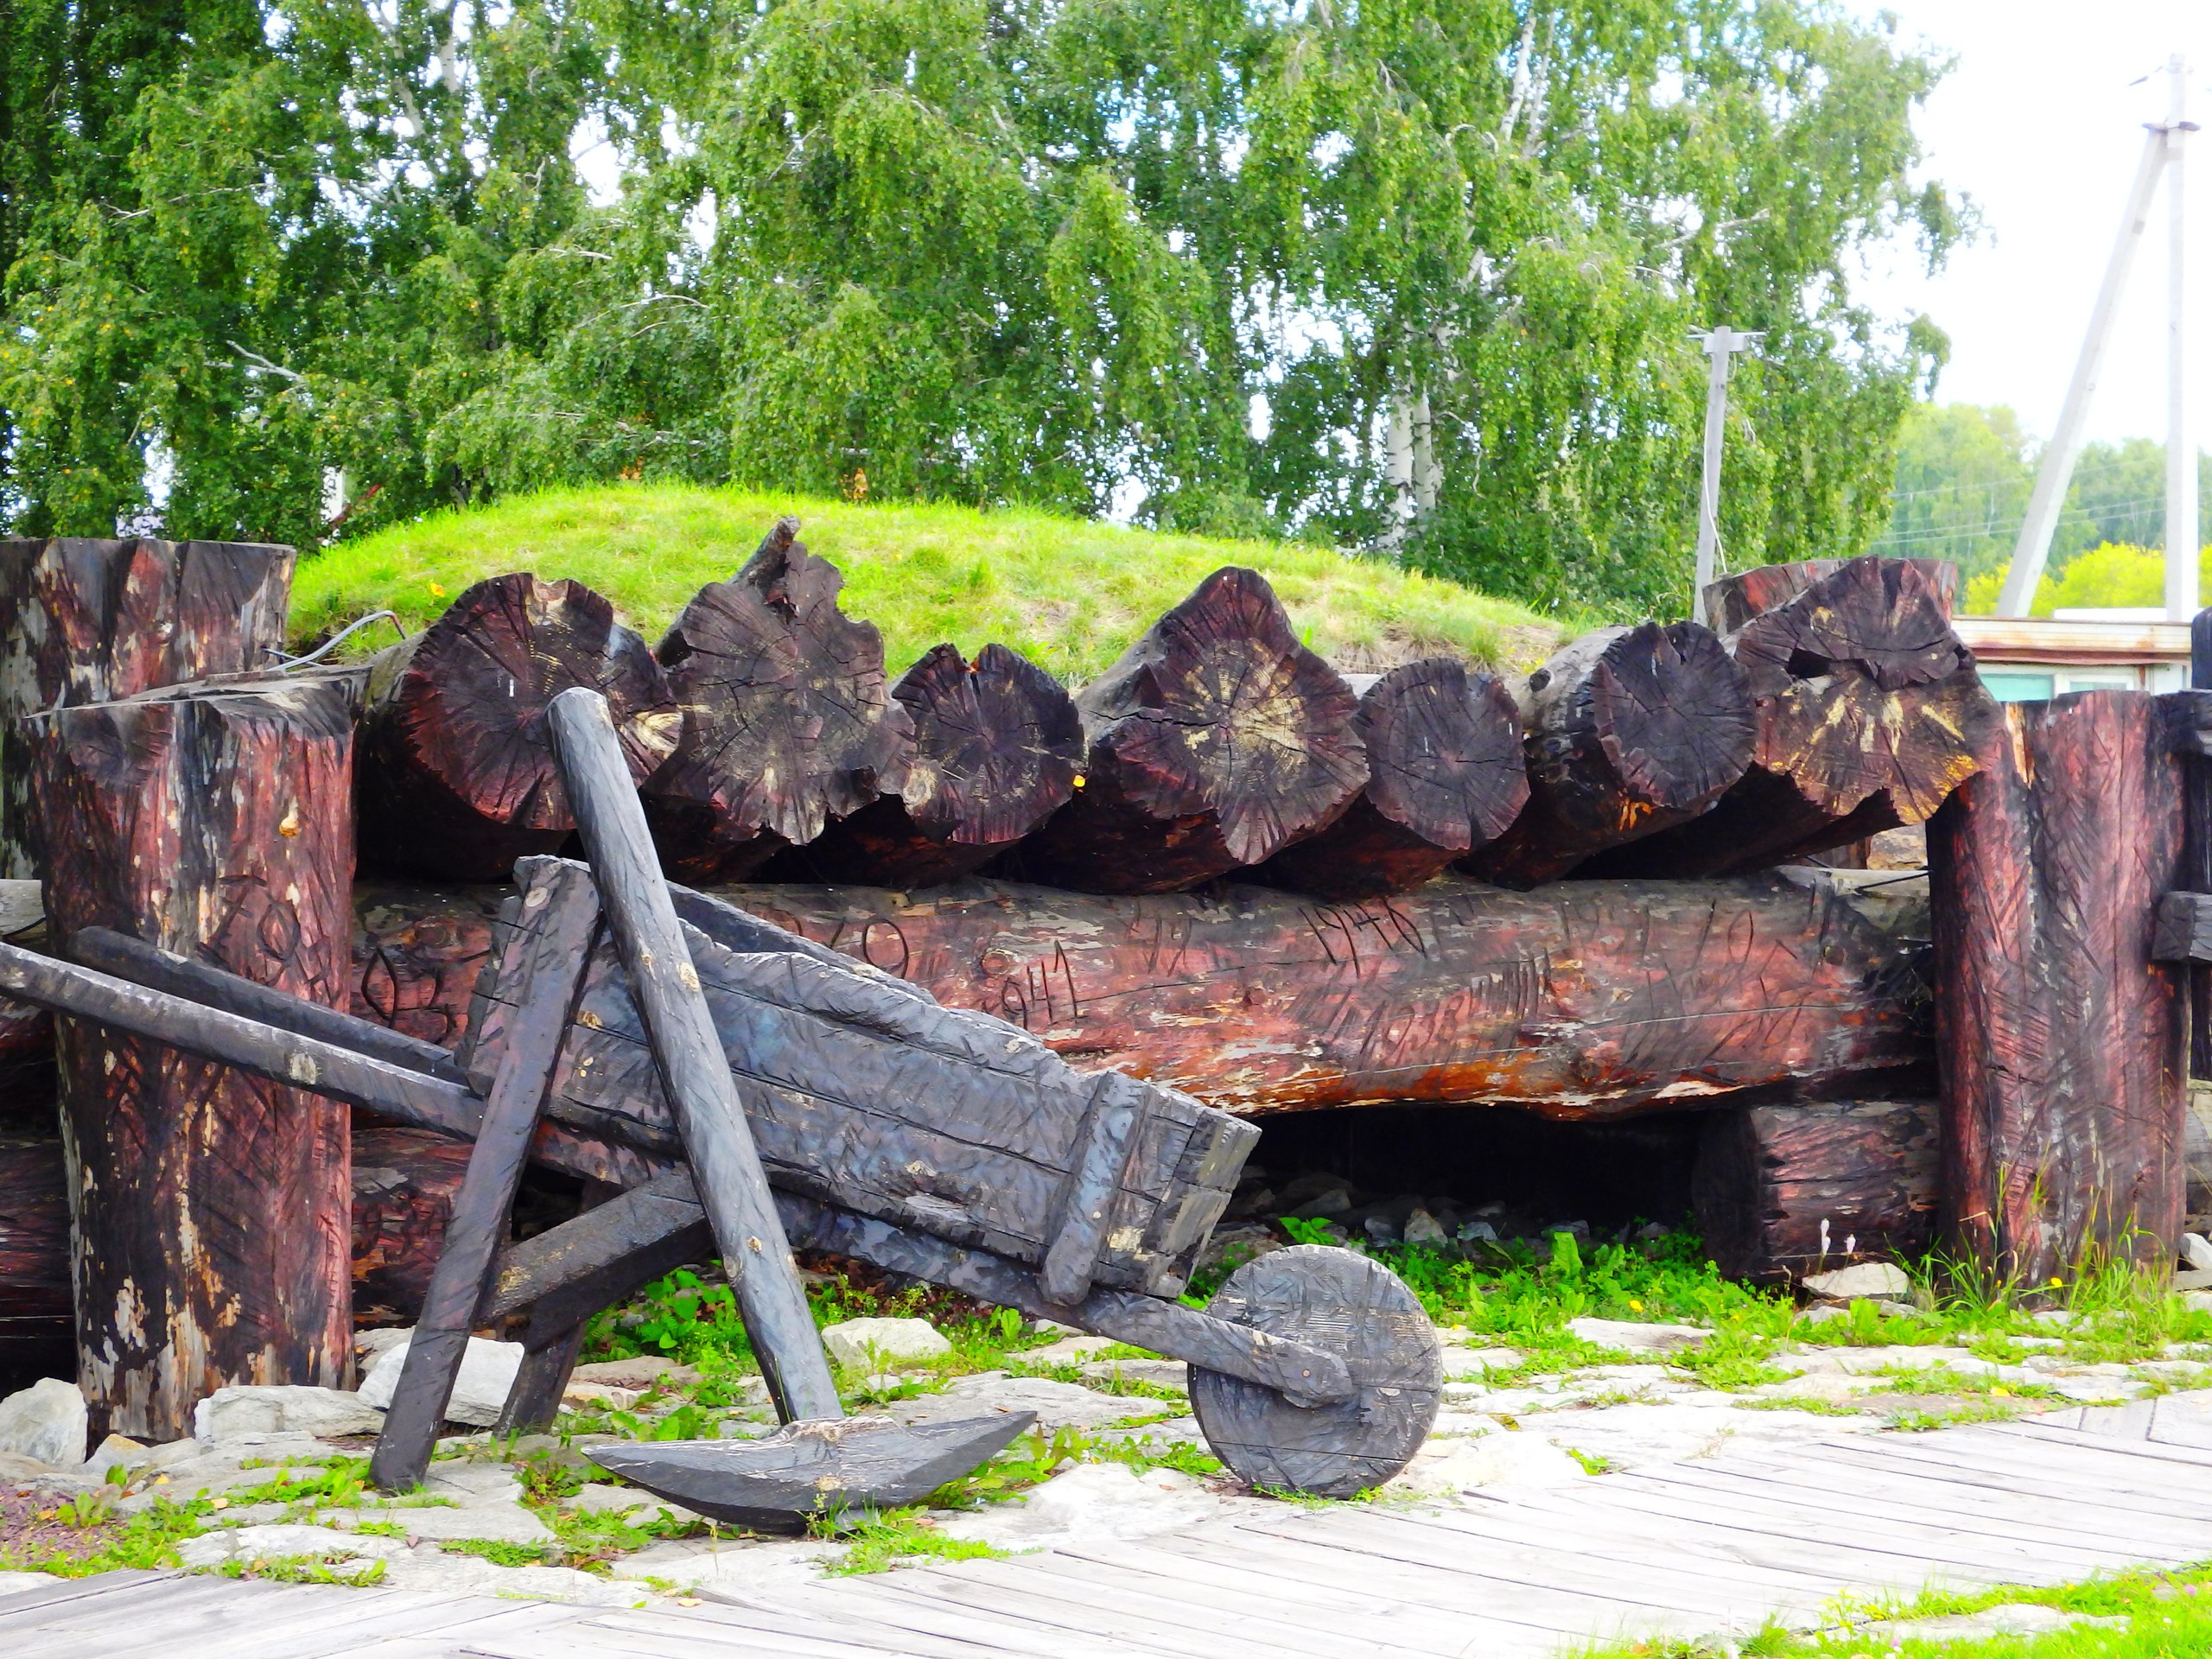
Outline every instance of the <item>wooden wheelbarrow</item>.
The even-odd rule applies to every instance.
[[[785,1429],[766,1439],[594,1447],[594,1459],[642,1486],[716,1517],[773,1526],[830,1510],[908,1502],[976,1465],[1030,1425],[1027,1414],[915,1427],[843,1415],[789,1252],[793,1246],[835,1252],[1189,1363],[1193,1414],[1214,1453],[1254,1487],[1330,1497],[1374,1486],[1405,1466],[1430,1428],[1441,1390],[1437,1340],[1415,1298],[1389,1270],[1354,1252],[1300,1246],[1240,1267],[1203,1312],[1178,1300],[1258,1130],[1175,1091],[1114,1073],[1079,1074],[1023,1030],[985,1014],[943,1007],[925,993],[658,876],[638,804],[596,695],[578,690],[553,705],[563,776],[591,862],[524,860],[458,1053],[96,929],[75,937],[69,963],[0,944],[0,992],[476,1143],[372,1469],[388,1489],[420,1481],[473,1327],[526,1312],[525,1360],[499,1427],[537,1428],[556,1414],[588,1318],[677,1265],[721,1255]],[[624,1191],[567,1223],[502,1251],[514,1188],[529,1158]]]

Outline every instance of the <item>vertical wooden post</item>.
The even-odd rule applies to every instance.
[[[2182,858],[2183,788],[2168,699],[2100,690],[2005,707],[2000,743],[1930,823],[1929,846],[1944,1138],[1942,1217],[1956,1249],[2024,1287],[2070,1277],[2078,1262],[2101,1253],[2171,1262],[2181,1218],[2184,1095],[2182,980],[2179,969],[2151,960],[2154,921],[2161,896],[2175,885]]]
[[[344,1106],[78,1020],[57,1021],[57,1047],[73,1211],[79,1378],[92,1407],[93,1431],[164,1441],[190,1434],[194,1403],[226,1382],[346,1384],[351,1370],[349,1116]],[[104,925],[325,1006],[343,1007],[350,990],[353,698],[343,684],[327,682],[210,695],[185,689],[138,701],[62,709],[40,721],[35,798],[52,855],[44,892],[49,925],[60,942],[86,926]]]
[[[34,747],[18,723],[44,709],[125,699],[162,686],[268,666],[267,648],[283,645],[295,559],[292,548],[270,544],[66,537],[0,540],[0,878],[33,880],[43,873],[38,819],[30,809]]]
[[[2180,885],[2189,891],[2212,894],[2212,758],[2186,753],[2183,760],[2185,805],[2183,872]],[[2190,1077],[2200,1081],[2212,1080],[2212,967],[2196,965],[2190,969]],[[2212,607],[2197,612],[2191,624],[2191,689],[2212,691]]]

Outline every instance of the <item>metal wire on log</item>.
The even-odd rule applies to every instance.
[[[1929,823],[1931,901],[1936,953],[1936,1011],[1943,1110],[1942,1228],[1954,1247],[2000,1281],[2029,1289],[2072,1279],[2097,1260],[2117,1258],[2164,1268],[2179,1247],[2183,1160],[2185,970],[2150,958],[2159,897],[2179,885],[2183,790],[2173,728],[2182,698],[2089,690],[2038,703],[2009,703],[1986,769],[1967,780]]]
[[[1176,891],[1266,859],[1344,812],[1368,779],[1367,761],[1354,721],[1358,702],[1344,678],[1300,642],[1266,579],[1249,569],[1228,567],[1211,574],[1076,697],[1088,741],[1083,782],[1073,799],[1005,860],[1004,873],[1081,891],[1127,893]]]
[[[505,880],[518,857],[558,851],[575,828],[553,765],[544,710],[552,696],[571,686],[588,686],[607,698],[632,782],[648,779],[674,752],[682,720],[672,693],[646,642],[615,620],[611,602],[582,583],[519,572],[488,578],[463,592],[429,629],[381,654],[374,662],[361,719],[357,772],[360,860],[371,870],[463,880]]]
[[[1737,781],[1751,759],[1754,733],[1749,680],[1712,632],[1694,623],[1646,624],[1598,631],[1570,644],[1529,676],[1525,718],[1529,800],[1512,825],[1462,864],[1467,874],[1507,887],[1529,888],[1566,874],[1592,855],[1695,817]]]
[[[1322,830],[1285,849],[1249,873],[1259,882],[1332,899],[1363,899],[1416,887],[1503,832],[1524,808],[1529,794],[1518,706],[1502,682],[1452,658],[1431,658],[1391,670],[1362,688],[1355,728],[1366,753],[1371,775],[1347,811]]]
[[[887,794],[830,824],[813,842],[780,855],[761,873],[766,880],[817,880],[899,887],[934,886],[973,873],[1027,836],[1071,798],[1084,760],[1084,733],[1073,701],[1057,680],[1019,653],[1000,644],[986,645],[971,664],[952,644],[935,646],[902,676],[892,693],[913,719],[916,747],[904,794]]]
[[[671,875],[687,880],[743,880],[782,849],[814,841],[831,819],[853,814],[880,797],[906,791],[914,750],[913,721],[905,704],[889,696],[880,634],[874,625],[845,617],[836,602],[842,575],[797,540],[798,519],[780,519],[734,579],[707,585],[685,607],[657,649],[683,714],[676,752],[644,787],[645,804],[661,860]]]
[[[128,698],[158,687],[264,668],[272,650],[283,645],[296,555],[289,546],[237,543],[62,537],[0,541],[0,878],[30,879],[43,874],[40,823],[31,803],[32,744],[18,724],[27,715],[54,708]]]
[[[348,1385],[352,1366],[347,1113],[343,1106],[92,1024],[69,1018],[57,1022],[62,1120],[73,1165],[79,1369],[96,1438],[111,1430],[156,1441],[190,1436],[194,1403],[226,1382]],[[85,927],[105,926],[325,1006],[340,1007],[349,993],[353,854],[351,697],[343,684],[323,683],[194,695],[189,688],[130,702],[62,709],[39,722],[35,799],[53,852],[45,894],[49,928],[62,941]]]

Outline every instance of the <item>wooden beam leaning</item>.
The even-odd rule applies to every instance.
[[[643,808],[630,781],[605,700],[578,687],[555,696],[549,711],[559,770],[599,887],[601,899],[690,1165],[701,1178],[715,1237],[768,1388],[784,1422],[837,1419],[844,1414],[725,1054],[659,868]]]
[[[420,1484],[431,1456],[507,1224],[514,1196],[580,986],[599,918],[599,904],[588,874],[574,867],[555,865],[523,896],[524,908],[545,912],[537,929],[515,944],[527,956],[521,1009],[508,1028],[467,1170],[371,1465],[371,1481],[387,1492],[410,1490]]]

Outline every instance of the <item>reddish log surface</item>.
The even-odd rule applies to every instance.
[[[890,696],[879,630],[843,615],[836,602],[842,575],[796,540],[798,519],[781,519],[734,579],[706,586],[683,609],[657,650],[683,714],[677,750],[645,785],[645,797],[664,868],[678,880],[741,879],[785,847],[811,842],[831,818],[849,816],[882,795],[904,792],[913,753],[913,722],[905,704]]]
[[[1733,633],[1762,613],[1780,608],[1818,582],[1844,569],[1847,560],[1815,559],[1764,566],[1722,576],[1706,587],[1702,600],[1708,626],[1723,636]],[[1948,620],[1952,612],[1961,579],[1957,565],[1935,558],[1890,562],[1911,565],[1930,588]]]
[[[904,887],[934,886],[970,874],[1028,835],[1070,799],[1084,759],[1083,729],[1073,702],[1058,681],[1007,646],[988,644],[971,664],[949,643],[934,647],[900,678],[892,694],[913,719],[916,750],[905,794],[887,794],[828,826],[819,839],[781,855],[764,872],[765,880],[839,882]]]
[[[1300,642],[1266,579],[1250,569],[1229,566],[1211,575],[1077,697],[1088,741],[1084,783],[1072,801],[1007,859],[1006,873],[1079,891],[1128,893],[1173,892],[1262,861],[1342,814],[1367,781],[1367,761],[1353,722],[1358,702],[1344,679]]]
[[[1745,1087],[1927,1064],[1920,906],[1768,875],[1714,883],[1574,883],[1524,896],[1446,877],[1396,899],[1334,906],[1249,886],[1198,894],[1109,898],[977,881],[917,897],[861,889],[751,887],[721,890],[733,903],[925,987],[945,1004],[979,1008],[1020,1024],[1082,1066],[1114,1066],[1188,1091],[1207,1103],[1245,1114],[1391,1102],[1510,1103],[1563,1118],[1614,1114]]]
[[[156,687],[268,666],[268,649],[283,645],[294,562],[291,548],[264,544],[65,537],[0,541],[0,879],[33,879],[43,871],[30,795],[33,759],[16,721],[36,710],[130,697]]]
[[[410,1035],[450,1048],[458,1046],[467,1031],[468,1007],[478,975],[493,950],[493,925],[510,887],[491,885],[431,887],[390,882],[362,882],[353,888],[355,925],[352,950],[353,973],[347,1011]]]
[[[1755,732],[1746,676],[1711,632],[1694,623],[1647,624],[1599,631],[1572,643],[1530,676],[1526,716],[1529,801],[1509,829],[1467,860],[1463,868],[1483,880],[1525,889],[1560,877],[1598,852],[1644,837],[1700,813],[1741,777],[1752,755]]]
[[[226,1382],[346,1385],[351,1364],[348,1141],[345,1109],[169,1050],[67,1020],[58,1023],[63,1126],[75,1168],[79,1378],[92,1405],[95,1438],[111,1429],[158,1440],[190,1434],[193,1403]],[[88,925],[105,925],[330,1007],[346,1003],[350,982],[353,706],[343,685],[327,683],[205,695],[180,694],[64,710],[41,721],[36,797],[54,855],[46,889],[48,923],[58,941]]]
[[[554,768],[544,709],[554,695],[574,685],[591,686],[607,698],[633,781],[643,782],[669,759],[682,721],[664,676],[644,639],[615,621],[610,601],[581,583],[514,572],[480,582],[463,593],[429,629],[381,655],[373,664],[361,719],[357,769],[360,856],[365,868],[440,878],[503,880],[519,856],[557,851],[575,826]]]
[[[360,1314],[411,1318],[422,1306],[472,1149],[471,1144],[423,1130],[381,1127],[355,1130],[352,1177],[352,1239],[354,1307]]]
[[[1354,727],[1366,751],[1371,776],[1347,812],[1323,830],[1284,849],[1252,872],[1254,880],[1331,899],[1363,899],[1415,887],[1503,832],[1525,806],[1529,794],[1518,707],[1503,683],[1452,658],[1432,658],[1395,668],[1363,688]]]
[[[2029,1286],[2073,1274],[2083,1255],[2107,1252],[2162,1267],[2175,1259],[2183,1196],[2183,970],[2149,960],[2158,899],[2178,883],[2183,818],[2180,761],[2170,752],[2177,702],[2133,692],[2093,691],[2003,709],[2003,732],[1987,769],[1967,782],[1929,824],[1932,912],[1938,969],[1936,1000],[1944,1115],[1943,1227],[1956,1246],[1999,1274]]]
[[[1693,1203],[1707,1249],[1724,1274],[1740,1279],[1775,1281],[1843,1266],[1866,1257],[1917,1256],[1933,1243],[1939,1178],[1939,1109],[1933,1101],[1858,1100],[1770,1104],[1714,1111],[1707,1116],[1693,1177]]]

